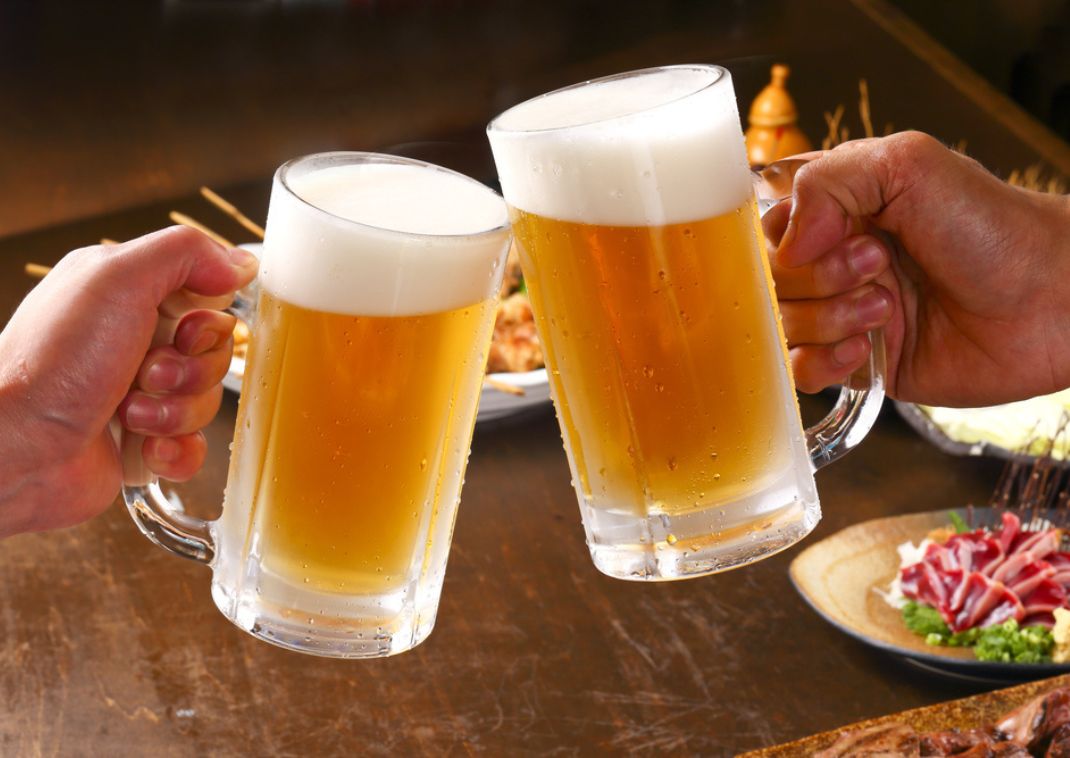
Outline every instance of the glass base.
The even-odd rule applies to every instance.
[[[791,546],[809,534],[820,520],[820,507],[816,500],[805,502],[794,496],[787,504],[765,511],[760,517],[730,525],[724,525],[724,515],[732,506],[673,516],[662,514],[649,516],[644,520],[629,515],[626,530],[623,523],[616,531],[619,538],[629,531],[632,539],[605,540],[613,530],[599,530],[603,540],[589,539],[588,543],[594,564],[602,573],[615,578],[633,581],[668,581],[699,577],[729,570],[766,558]],[[602,513],[599,521],[605,527],[606,515]]]
[[[353,659],[385,657],[408,651],[426,639],[433,629],[436,614],[420,616],[409,611],[386,613],[389,603],[376,602],[373,607],[363,607],[359,600],[350,597],[335,603],[345,605],[346,614],[339,614],[336,609],[326,608],[315,614],[267,603],[261,598],[250,599],[232,595],[220,584],[212,582],[212,596],[215,604],[228,620],[258,639],[289,650],[323,657]]]

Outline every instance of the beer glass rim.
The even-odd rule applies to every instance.
[[[384,164],[407,165],[430,169],[452,175],[478,186],[499,199],[505,208],[505,202],[500,193],[476,179],[457,171],[418,159],[382,153],[363,151],[328,151],[308,154],[290,159],[278,167],[273,180],[296,200],[316,212],[350,225],[387,234],[423,239],[476,239],[501,233],[510,229],[508,217],[499,225],[468,233],[435,233],[407,231],[358,221],[335,214],[307,200],[291,187],[288,180],[288,173],[298,165],[321,160],[326,166],[364,164]]]
[[[587,80],[555,89],[517,103],[497,115],[487,126],[488,134],[496,133],[507,134],[544,134],[568,130],[610,122],[657,110],[729,81],[727,68],[714,64],[675,64],[633,70]],[[556,126],[531,128],[519,128],[501,127],[500,122],[513,111],[530,103],[548,98],[569,91],[609,82],[641,77],[673,70],[682,70],[706,72],[713,75],[709,81],[705,81],[688,92],[656,104],[634,109],[625,113]]]

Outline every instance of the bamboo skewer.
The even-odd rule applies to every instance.
[[[868,84],[865,78],[859,80],[860,95],[859,106],[859,110],[860,118],[862,122],[865,136],[869,138],[875,137],[871,117]]]
[[[205,234],[222,246],[230,248],[235,246],[233,243],[189,216],[175,211],[170,211],[169,218],[175,223],[195,229]]]
[[[502,392],[516,396],[524,396],[526,392],[524,388],[505,382],[499,380],[489,376],[485,376],[484,381],[485,385]]]
[[[203,197],[236,221],[246,229],[262,240],[265,235],[264,229],[246,216],[232,204],[223,198],[206,186],[202,186],[199,191]]]

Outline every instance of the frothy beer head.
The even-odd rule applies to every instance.
[[[720,215],[744,205],[752,191],[739,117],[729,72],[714,66],[677,66],[611,77],[559,90],[515,106],[492,122],[488,131],[505,198],[515,209],[559,220],[614,226],[653,226],[694,221]]]
[[[505,204],[498,195],[473,179],[418,161],[359,153],[332,153],[299,159],[281,167],[272,193],[260,272],[260,285],[282,300],[309,309],[344,314],[376,316],[398,316],[440,312],[483,301],[494,294],[500,277],[500,263],[509,242]]]

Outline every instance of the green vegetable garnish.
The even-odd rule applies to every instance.
[[[969,527],[962,517],[957,513],[952,510],[949,514],[949,519],[957,534],[967,533],[971,531]]]
[[[918,603],[910,600],[902,609],[902,616],[907,627],[914,633],[928,637],[935,636],[944,639],[950,636],[951,632],[936,609],[930,606]],[[930,642],[930,644],[944,644],[941,642]]]
[[[1003,623],[984,628],[973,628],[957,633],[952,633],[936,609],[910,600],[901,610],[905,624],[911,631],[924,637],[927,644],[956,647],[973,647],[977,660],[996,662],[1035,663],[1050,662],[1054,641],[1050,630],[1042,626],[1019,627],[1018,621],[1011,619]]]
[[[1025,663],[1041,663],[1050,662],[1054,641],[1050,630],[1041,626],[1033,626],[1020,628],[1017,621],[1011,619],[1003,623],[982,629],[974,649],[977,659],[987,661]]]
[[[521,276],[517,290],[518,292],[526,295],[528,291],[527,289],[526,280]]]

